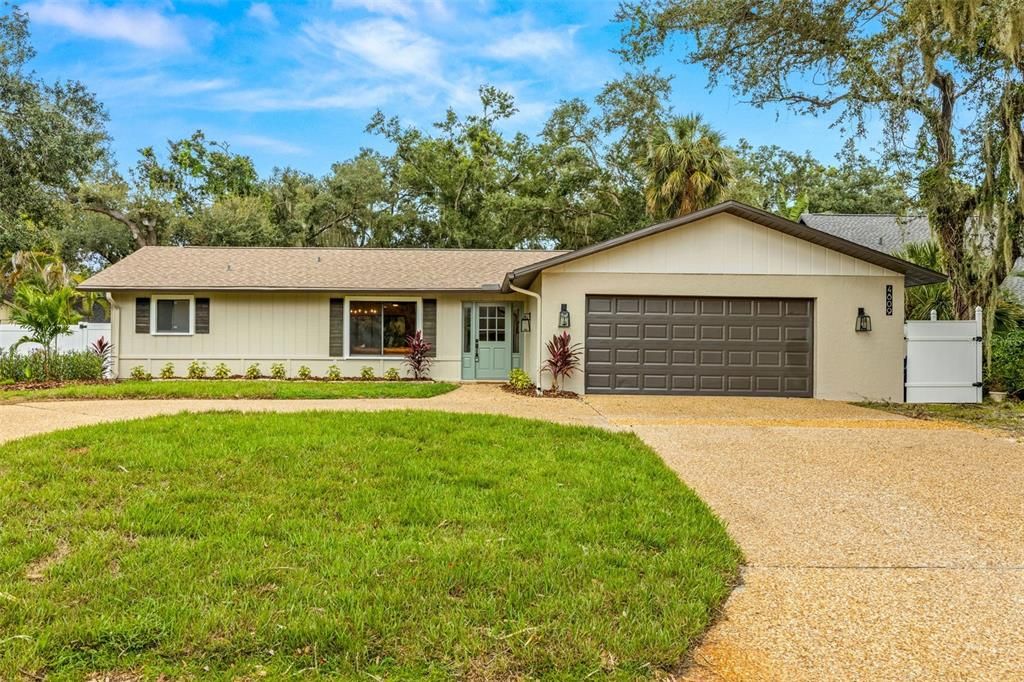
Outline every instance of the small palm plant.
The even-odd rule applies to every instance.
[[[433,359],[429,356],[432,346],[423,336],[421,331],[418,330],[412,335],[407,336],[406,339],[409,349],[405,355],[404,364],[409,367],[414,379],[421,380],[429,378],[429,369]]]
[[[552,376],[552,390],[558,391],[563,379],[571,377],[573,373],[579,369],[582,344],[572,344],[570,335],[566,330],[561,333],[554,336],[546,345],[548,356],[542,366],[542,370],[549,372]]]
[[[42,347],[44,355],[44,372],[48,378],[52,376],[51,362],[57,338],[70,333],[70,327],[81,320],[81,316],[73,308],[76,292],[71,286],[61,287],[48,291],[29,283],[20,283],[15,287],[11,317],[12,322],[30,331],[14,345],[15,349],[25,343],[36,343]]]

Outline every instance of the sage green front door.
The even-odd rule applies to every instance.
[[[463,379],[494,380],[507,380],[511,364],[511,316],[508,304],[495,302],[480,303],[465,303],[463,307],[463,352],[462,373]]]

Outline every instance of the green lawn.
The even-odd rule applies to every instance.
[[[1017,401],[1008,401],[1001,403],[987,402],[980,404],[906,404],[884,403],[862,403],[863,406],[879,409],[919,419],[932,419],[963,422],[971,425],[998,429],[1010,432],[1018,436],[1024,436],[1024,403]]]
[[[30,400],[107,399],[218,399],[236,398],[261,399],[397,398],[427,398],[446,393],[456,388],[455,384],[439,382],[340,381],[336,382],[312,381],[229,380],[193,380],[139,381],[128,380],[91,384],[74,384],[53,388],[18,390],[14,389],[0,390],[0,402],[22,402]]]
[[[45,675],[47,680],[79,680],[98,672],[220,680],[319,674],[346,679],[541,678],[578,680],[590,675],[632,680],[678,669],[732,586],[741,556],[714,515],[636,436],[501,417],[406,411],[373,413],[191,414],[80,428],[16,441],[0,448],[0,680]]]

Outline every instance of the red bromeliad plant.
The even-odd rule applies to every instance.
[[[91,344],[89,350],[101,359],[102,377],[106,379],[112,366],[112,361],[113,345],[104,338],[106,337],[101,336]]]
[[[572,344],[570,335],[566,330],[553,337],[546,345],[548,356],[542,367],[543,371],[551,372],[552,378],[552,390],[558,391],[561,379],[570,377],[579,368],[581,351],[581,344]]]
[[[429,378],[429,369],[432,359],[429,355],[433,345],[424,339],[421,331],[416,331],[414,335],[410,335],[406,337],[407,342],[409,349],[406,354],[404,364],[409,367],[414,379],[419,380]]]

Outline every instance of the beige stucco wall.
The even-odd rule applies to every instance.
[[[294,376],[300,366],[307,365],[317,377],[326,375],[329,365],[337,365],[344,376],[357,376],[363,366],[371,366],[378,376],[392,366],[404,373],[400,359],[343,358],[329,357],[329,300],[336,297],[385,298],[371,295],[345,293],[239,292],[197,291],[186,295],[210,298],[210,333],[181,336],[169,336],[135,333],[135,297],[152,296],[153,292],[118,292],[114,297],[116,305],[112,321],[117,334],[116,343],[118,363],[115,372],[126,377],[133,367],[139,366],[156,375],[167,362],[174,363],[178,375],[183,375],[192,360],[205,361],[209,370],[222,361],[235,373],[242,374],[247,366],[256,361],[267,374],[272,363],[283,362],[290,376]],[[432,377],[441,380],[460,380],[461,373],[462,301],[523,300],[521,295],[508,296],[488,294],[439,294],[422,296],[437,299],[437,356],[432,365]],[[410,295],[391,297],[409,301],[419,296]]]
[[[534,286],[543,295],[543,338],[549,338],[560,331],[557,327],[560,304],[567,303],[573,321],[569,331],[575,341],[584,342],[585,300],[587,294],[781,297],[814,298],[814,395],[819,398],[845,400],[874,399],[903,401],[903,276],[727,214],[712,218],[546,270]],[[853,326],[859,306],[872,316],[873,332],[856,333]],[[893,316],[885,316],[885,285],[894,285]],[[584,378],[580,372],[565,387],[583,393]]]

